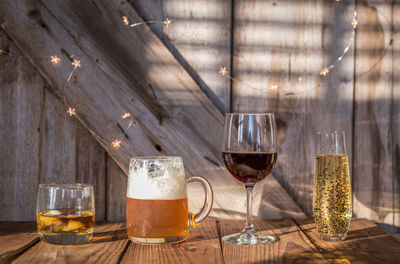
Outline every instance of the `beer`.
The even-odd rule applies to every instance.
[[[316,154],[315,165],[313,204],[313,210],[316,226],[322,238],[333,241],[336,239],[341,241],[346,234],[349,227],[352,215],[351,185],[350,178],[348,156],[345,154]]]
[[[133,241],[141,243],[159,243],[178,242],[187,238],[189,232],[188,221],[189,215],[185,179],[185,175],[182,160],[179,158],[165,158],[167,159],[151,160],[147,161],[138,160],[130,168],[127,193],[127,204],[126,208],[127,226],[128,235]]]
[[[189,234],[189,227],[193,227],[205,219],[208,215],[212,207],[213,199],[213,194],[211,186],[208,181],[201,177],[197,176],[190,177],[186,182],[185,177],[185,172],[182,159],[181,157],[167,156],[160,156],[156,157],[140,157],[132,158],[130,162],[127,191],[126,214],[126,220],[128,237],[134,242],[145,244],[153,244],[176,243],[185,240]],[[199,214],[189,214],[186,187],[186,183],[197,182],[201,184],[205,192],[205,203]]]
[[[37,216],[37,227],[39,235],[47,242],[59,244],[70,244],[81,243],[78,241],[83,241],[85,242],[91,238],[93,232],[94,222],[94,214],[90,211],[78,209],[58,209],[56,210],[47,210],[39,212]]]
[[[169,237],[185,237],[189,234],[188,221],[188,217],[189,213],[188,208],[187,198],[167,200],[137,199],[127,197],[127,231],[129,237],[152,238]]]

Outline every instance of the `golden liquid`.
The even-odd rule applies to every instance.
[[[337,237],[341,237],[345,236],[349,227],[352,215],[352,204],[351,185],[349,169],[348,156],[346,155],[326,155],[316,154],[313,193],[313,209],[316,226],[321,236],[326,238]]]
[[[156,200],[127,198],[126,212],[127,230],[129,237],[150,238],[163,238],[187,236],[189,232],[188,221],[188,215],[189,217],[187,198],[171,200]]]
[[[89,211],[77,209],[58,209],[56,210],[48,210],[38,213],[37,218],[37,228],[39,233],[45,235],[79,235],[91,233],[93,232],[94,222],[95,221],[93,213]]]

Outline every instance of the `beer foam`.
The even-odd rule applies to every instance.
[[[185,176],[184,169],[180,166],[174,166],[170,165],[153,173],[148,171],[148,169],[144,167],[135,167],[130,169],[127,192],[127,197],[137,199],[166,200],[182,199],[187,197],[186,191]]]

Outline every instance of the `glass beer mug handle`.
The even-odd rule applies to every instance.
[[[205,192],[205,194],[204,203],[202,208],[199,212],[195,214],[189,213],[189,227],[192,228],[196,227],[199,223],[206,219],[212,208],[214,196],[213,198],[213,191],[211,186],[209,182],[205,178],[198,176],[192,176],[185,182],[188,183],[195,182],[199,182],[202,186]]]

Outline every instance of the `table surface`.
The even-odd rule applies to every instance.
[[[258,220],[254,221],[255,228],[265,234],[274,234],[279,236],[279,241],[272,244],[256,246],[240,246],[227,244],[221,240],[222,236],[240,231],[243,227],[245,221],[231,220],[207,220],[192,231],[188,239],[181,243],[169,245],[143,245],[132,243],[127,237],[126,230],[123,223],[103,223],[97,224],[92,241],[86,244],[65,246],[47,244],[39,239],[36,233],[35,222],[0,222],[0,263],[146,263],[353,263],[400,263],[400,242],[385,232],[373,222],[365,219],[353,219],[346,241],[339,242],[327,242],[320,239],[312,219],[282,219],[280,220]]]

